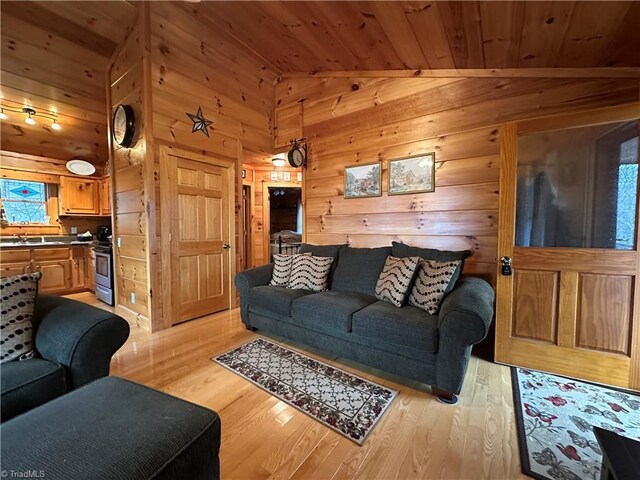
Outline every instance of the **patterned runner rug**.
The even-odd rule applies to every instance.
[[[600,478],[602,453],[593,431],[594,425],[640,441],[640,397],[625,392],[522,368],[512,368],[512,381],[522,469],[523,473],[537,479],[570,480],[596,480]]]
[[[397,394],[397,392],[273,343],[260,337],[212,359],[282,400],[361,445],[380,419]]]

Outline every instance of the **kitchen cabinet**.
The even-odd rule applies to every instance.
[[[39,292],[46,293],[64,294],[87,290],[90,286],[93,272],[90,268],[92,250],[86,246],[67,246],[20,248],[16,249],[10,248],[2,248],[0,255],[0,273],[1,277],[33,272],[41,272],[42,276],[39,285]]]
[[[60,176],[60,182],[59,195],[60,215],[99,215],[99,189],[97,180],[86,178],[79,178]]]
[[[111,216],[111,188],[110,177],[106,177],[99,180],[99,207],[100,215],[107,216]]]

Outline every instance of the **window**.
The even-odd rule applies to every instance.
[[[621,249],[633,249],[635,229],[636,205],[636,191],[638,183],[638,137],[628,140],[620,145],[620,151],[621,163],[618,170],[618,199],[616,225],[616,248]]]
[[[47,204],[46,187],[45,183],[38,182],[8,179],[0,179],[0,196],[5,217],[10,225],[31,224],[49,224],[49,219],[47,212]]]

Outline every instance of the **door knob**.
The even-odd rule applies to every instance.
[[[222,245],[223,249],[229,249],[231,247],[230,244],[226,243],[225,243]]]

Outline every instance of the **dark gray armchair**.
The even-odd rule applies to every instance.
[[[37,358],[21,361],[6,362],[0,366],[0,417],[3,422],[9,419],[94,380],[108,375],[111,357],[124,343],[128,337],[130,329],[128,323],[118,315],[80,302],[62,297],[46,295],[38,295],[34,314],[35,344]]]

